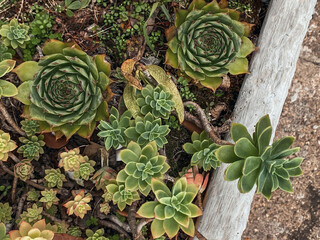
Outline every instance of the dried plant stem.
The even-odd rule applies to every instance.
[[[197,114],[202,124],[203,129],[207,132],[212,140],[216,143],[222,145],[231,145],[231,143],[223,140],[219,138],[217,134],[214,130],[214,129],[208,120],[204,111],[197,103],[190,101],[188,101],[184,103],[184,106],[191,105],[195,107],[196,109]]]
[[[122,216],[127,217],[128,217],[128,212],[124,211],[119,211],[121,210],[117,209],[117,213]],[[136,212],[135,217],[138,218],[144,218],[140,216],[139,216]]]
[[[184,119],[187,121],[191,122],[197,126],[198,128],[202,128],[202,125],[198,118],[197,118],[190,113],[186,111],[184,113]]]
[[[119,233],[124,235],[125,237],[130,239],[131,238],[130,236],[124,229],[117,225],[111,222],[103,220],[98,220],[98,222],[99,224],[104,226],[108,228],[111,228],[119,232]]]
[[[34,182],[29,180],[25,180],[27,181],[21,180],[28,184],[40,190],[45,190],[45,187]],[[2,161],[0,161],[0,165],[4,171],[13,176],[14,176],[14,172],[12,171],[7,167],[6,167]]]
[[[171,182],[175,182],[175,181],[174,177],[169,176],[171,175],[165,174],[164,175],[164,179],[170,181]]]
[[[68,228],[69,226],[69,224],[68,224],[64,221],[53,216],[44,211],[41,213],[41,214],[47,217],[54,222],[57,222],[63,224]]]
[[[154,220],[152,219],[154,218],[149,218],[151,219],[141,219],[138,225],[137,226],[137,239],[140,238],[144,238],[141,231],[143,227],[144,226]]]
[[[130,207],[129,206],[128,215],[128,222],[131,229],[132,235],[133,233],[133,237],[135,240],[137,235],[136,220],[136,216],[135,218],[137,206],[137,200],[135,203],[134,201]]]
[[[18,177],[14,176],[13,184],[12,185],[11,198],[12,202],[16,202],[13,200],[15,200],[16,190],[18,181]]]
[[[11,117],[9,113],[7,111],[5,107],[1,101],[0,99],[0,111],[6,120],[16,132],[23,136],[25,136],[24,130],[23,132],[21,129],[15,122]]]
[[[203,211],[202,197],[200,191],[198,191],[197,195],[197,199],[198,207]]]
[[[200,240],[207,240],[196,228],[195,231],[195,236]]]
[[[123,228],[126,232],[130,232],[131,230],[130,226],[129,225],[125,223],[120,221],[120,220],[117,216],[113,215],[107,215],[107,219],[118,225]]]
[[[16,212],[15,220],[17,220],[21,214],[22,212],[23,206],[24,208],[24,203],[27,197],[27,193],[28,191],[26,188],[25,190],[21,197],[20,198]]]
[[[8,155],[14,162],[19,163],[20,161],[21,160],[17,157],[11,152],[9,152]]]

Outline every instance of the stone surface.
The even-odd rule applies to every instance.
[[[247,227],[241,239],[277,240],[293,239],[300,240],[313,240],[320,239],[320,174],[319,170],[320,166],[320,1],[318,0],[315,13],[309,27],[300,55],[294,79],[285,104],[283,110],[276,133],[276,139],[288,135],[292,135],[296,137],[295,146],[301,147],[301,151],[298,155],[305,158],[302,167],[304,175],[293,179],[294,194],[290,194],[277,190],[269,202],[260,195],[255,195]]]

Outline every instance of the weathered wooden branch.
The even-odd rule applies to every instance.
[[[275,130],[278,123],[285,100],[294,74],[302,43],[315,7],[317,0],[272,0],[259,37],[258,49],[251,62],[250,70],[251,74],[247,75],[240,92],[234,111],[234,121],[245,125],[251,133],[254,131],[254,125],[264,114],[269,114],[271,119],[272,125]],[[224,239],[231,240],[240,239],[244,230],[245,230],[255,189],[245,195],[238,192],[237,185],[237,181],[230,182],[224,181],[224,172],[227,166],[225,163],[216,171],[215,171],[208,189],[206,206],[198,228],[199,232],[209,240],[220,239]],[[226,140],[231,141],[230,136]]]

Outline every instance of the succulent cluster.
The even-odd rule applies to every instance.
[[[24,48],[26,47],[26,42],[30,40],[30,38],[28,34],[29,28],[27,25],[18,23],[17,19],[11,19],[10,23],[2,25],[0,30],[0,34],[2,38],[3,43],[7,46],[11,46],[14,49],[19,48],[17,47]]]
[[[134,122],[134,126],[130,127],[127,128],[124,132],[127,138],[137,143],[141,146],[145,146],[149,143],[153,141],[155,141],[158,148],[161,148],[168,142],[165,136],[169,134],[170,130],[168,125],[162,125],[161,120],[160,118],[156,118],[150,113],[149,112],[146,116],[142,117],[136,117]]]
[[[14,141],[10,139],[10,137],[9,133],[5,133],[4,131],[0,130],[0,161],[7,161],[8,157],[8,153],[12,151],[17,148],[17,146]]]
[[[256,48],[247,37],[250,31],[249,24],[239,21],[240,14],[234,10],[223,8],[214,0],[207,4],[205,0],[194,0],[187,9],[177,9],[175,16],[175,26],[169,30],[167,36],[169,49],[167,50],[166,59],[167,64],[179,69],[189,77],[199,82],[204,86],[215,90],[220,84],[222,80],[221,76],[225,75],[229,72],[234,75],[240,74],[248,72],[248,61],[246,57]]]
[[[12,207],[8,204],[10,203],[0,203],[0,222],[5,223],[7,223],[13,218],[11,217],[12,213]]]
[[[192,184],[187,184],[187,180],[183,177],[178,180],[173,186],[172,191],[161,181],[153,179],[151,185],[153,191],[158,201],[151,201],[143,204],[138,211],[139,215],[146,218],[154,218],[151,225],[151,231],[154,238],[161,237],[165,232],[169,238],[173,238],[177,234],[180,229],[190,236],[193,236],[195,230],[194,223],[192,219],[201,215],[202,211],[194,204],[192,202],[197,194],[198,190],[196,186]]]
[[[36,202],[38,201],[40,196],[40,192],[36,190],[33,188],[32,188],[28,191],[27,196],[27,200],[30,201]]]
[[[15,163],[14,170],[14,175],[24,181],[30,179],[32,172],[33,174],[34,168],[30,161],[28,160],[24,160],[20,162],[16,164]]]
[[[10,239],[13,240],[19,240],[24,239],[33,240],[52,240],[54,236],[54,231],[48,229],[44,219],[38,221],[32,225],[27,222],[23,221],[21,223],[19,227],[19,230],[13,230],[9,232]]]
[[[21,128],[24,132],[25,130],[26,135],[30,137],[36,134],[40,133],[40,127],[38,122],[34,120],[26,119],[20,122],[21,124]]]
[[[92,209],[88,203],[92,200],[92,195],[88,193],[88,194],[85,195],[85,191],[84,190],[80,190],[80,192],[75,196],[74,200],[72,200],[64,204],[63,206],[67,208],[67,212],[69,216],[70,215],[74,214],[79,217],[82,218],[83,218],[86,213]]]
[[[175,105],[175,104],[172,100],[172,95],[168,92],[165,91],[161,85],[158,85],[158,86],[154,88],[150,85],[148,85],[142,89],[137,95],[137,102],[140,108],[141,114],[146,115],[151,112],[154,117],[158,118],[168,119],[170,114],[173,109]]]
[[[82,51],[78,45],[71,43],[65,43],[55,40],[50,40],[44,44],[43,52],[46,56],[38,62],[32,61],[28,61],[21,64],[14,70],[23,83],[18,87],[19,92],[16,98],[25,104],[24,112],[24,116],[31,119],[39,121],[41,132],[55,132],[57,139],[64,135],[69,139],[73,134],[77,133],[83,137],[89,137],[92,133],[98,120],[99,121],[107,118],[107,98],[103,94],[109,85],[110,65],[105,59],[105,55],[99,55],[93,58],[89,57],[86,53]]]
[[[116,108],[112,107],[110,111],[109,120],[109,122],[105,121],[100,121],[100,125],[98,127],[100,131],[98,134],[99,137],[104,138],[105,146],[108,151],[111,147],[112,147],[116,149],[121,145],[122,146],[126,146],[128,142],[128,140],[125,135],[124,132],[130,125],[130,120],[132,116],[131,112],[129,111],[124,112],[120,118],[118,110]]]
[[[225,172],[225,180],[232,181],[238,179],[238,188],[240,192],[245,193],[250,191],[256,183],[257,187],[257,193],[262,193],[268,200],[278,187],[283,190],[289,192],[293,192],[290,180],[290,177],[301,175],[303,170],[299,167],[304,158],[285,159],[290,155],[299,151],[299,148],[290,148],[294,141],[294,137],[287,137],[274,141],[272,145],[269,145],[272,133],[272,128],[268,114],[259,120],[255,128],[252,138],[243,124],[233,124],[231,128],[231,136],[235,144],[231,145],[222,146],[216,153],[217,158],[222,162],[227,163],[231,163]]]
[[[102,228],[103,229],[98,229],[98,230],[94,232],[90,229],[87,229],[86,231],[87,239],[85,240],[107,240],[109,239],[103,236],[104,234],[104,229]]]
[[[45,175],[46,174],[44,178],[46,181],[46,185],[51,188],[57,187],[57,188],[61,189],[64,181],[65,183],[66,179],[65,175],[61,173],[60,169],[46,169],[45,171]]]
[[[40,156],[40,154],[43,154],[44,152],[43,146],[45,145],[45,142],[43,141],[44,137],[43,135],[35,136],[36,135],[25,138],[26,137],[20,137],[19,139],[20,141],[23,145],[22,146],[18,148],[17,152],[20,153],[22,153],[24,158],[26,158],[31,161],[32,160],[39,160]]]
[[[11,97],[15,96],[18,92],[18,91],[15,85],[5,80],[1,80],[0,78],[0,100],[2,96],[7,97]],[[15,61],[10,59],[7,59],[0,62],[0,77],[2,77],[13,69],[16,63]]]
[[[211,170],[211,168],[215,169],[220,166],[220,162],[215,155],[220,146],[216,144],[209,138],[208,134],[204,131],[200,134],[193,132],[193,133],[191,137],[192,141],[192,143],[187,143],[183,145],[184,150],[189,154],[193,154],[191,160],[191,166],[195,166],[196,165],[203,168],[206,172]]]
[[[59,199],[56,195],[57,193],[58,192],[52,189],[46,189],[43,191],[41,191],[42,199],[41,197],[39,201],[44,203],[46,208],[49,209],[53,204],[57,204],[59,201]]]
[[[23,212],[20,216],[20,217],[17,222],[19,223],[22,221],[20,220],[30,223],[28,224],[32,224],[42,219],[42,214],[43,208],[41,207],[39,207],[35,204],[33,204],[31,208],[27,208],[27,210]]]

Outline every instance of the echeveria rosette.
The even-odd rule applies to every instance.
[[[27,208],[27,210],[22,213],[16,222],[18,223],[16,224],[20,224],[21,220],[24,221],[28,222],[28,223],[32,224],[42,219],[42,215],[41,215],[43,211],[43,207],[39,207],[35,204],[33,204],[31,208]]]
[[[17,147],[16,143],[12,140],[10,138],[10,134],[8,133],[3,132],[5,131],[0,130],[0,161],[7,161],[8,157],[8,153],[12,151],[17,148]]]
[[[214,169],[215,169],[220,166],[220,162],[217,158],[215,154],[217,150],[218,150],[220,146],[216,144],[209,138],[208,134],[204,131],[200,134],[193,132],[193,133],[191,137],[192,141],[192,143],[187,143],[183,145],[184,150],[189,154],[193,154],[192,158],[191,159],[191,166],[199,165],[197,166],[202,167],[206,171],[210,171],[212,167]]]
[[[8,81],[0,79],[0,100],[2,96],[5,97],[12,97],[18,94],[18,91],[15,85]],[[0,62],[0,77],[2,77],[6,74],[10,72],[14,67],[16,63],[14,60],[8,59]]]
[[[167,35],[169,48],[166,54],[166,63],[177,69],[204,86],[214,90],[221,84],[222,78],[220,78],[229,72],[234,75],[240,74],[248,72],[248,61],[246,57],[256,48],[247,37],[250,31],[250,24],[238,21],[240,14],[233,10],[220,7],[216,0],[207,4],[204,0],[194,0],[190,5],[188,9],[180,9],[176,10],[175,26],[171,28]]]
[[[15,164],[14,167],[14,175],[24,181],[30,179],[32,172],[33,174],[34,168],[32,164],[31,164],[30,160],[23,160],[20,162]]]
[[[294,137],[285,137],[278,140],[274,141],[272,145],[269,145],[272,133],[272,128],[268,114],[259,120],[255,127],[255,131],[252,138],[244,125],[238,124],[232,124],[231,131],[231,136],[235,144],[231,145],[222,146],[216,153],[217,158],[222,162],[227,163],[231,163],[225,171],[225,179],[229,181],[237,180],[239,177],[238,186],[239,191],[243,193],[249,192],[256,183],[257,187],[257,193],[261,193],[269,200],[272,194],[278,187],[283,190],[289,192],[293,192],[290,180],[290,177],[301,175],[302,171],[300,167],[303,158],[285,159],[290,155],[299,151],[298,147],[294,148],[290,148],[294,141]]]
[[[44,178],[46,181],[46,186],[50,188],[52,188],[56,187],[60,189],[62,188],[63,184],[66,180],[66,179],[65,175],[61,173],[60,169],[46,169],[45,171],[45,175],[46,174]]]
[[[107,118],[107,101],[110,96],[108,88],[110,81],[109,77],[110,73],[110,64],[104,60],[105,55],[98,55],[93,58],[89,56],[79,48],[79,46],[73,43],[65,43],[55,40],[48,40],[44,46],[43,51],[46,56],[42,58],[39,62],[29,61],[20,64],[14,71],[23,83],[18,88],[19,94],[15,97],[25,104],[24,113],[24,117],[39,121],[41,132],[55,132],[57,139],[65,135],[68,140],[75,132],[84,137],[89,138],[96,126],[96,122]]]
[[[10,203],[0,203],[0,224],[1,222],[3,223],[7,223],[11,221],[12,217],[11,214],[12,216],[12,207],[8,204]]]
[[[75,196],[74,200],[69,201],[63,205],[63,206],[67,208],[67,214],[70,215],[74,214],[79,217],[82,219],[87,212],[88,211],[92,209],[88,203],[92,200],[92,195],[89,193],[85,195],[85,191],[83,189],[79,191],[79,193]]]
[[[18,148],[17,152],[20,153],[22,153],[24,158],[26,158],[31,161],[32,160],[39,160],[40,157],[41,156],[39,155],[44,153],[43,147],[45,144],[44,140],[43,142],[44,136],[42,135],[38,135],[40,136],[29,136],[28,138],[22,137],[19,138],[20,142],[24,144],[22,146]]]
[[[25,48],[26,46],[26,42],[30,40],[30,38],[28,34],[29,30],[29,26],[28,26],[24,24],[19,24],[17,20],[18,19],[11,19],[10,23],[2,25],[0,29],[0,36],[2,37],[3,43],[7,46],[9,46],[15,49],[19,47],[21,48]]]
[[[30,240],[34,239],[37,240],[52,240],[54,236],[54,231],[48,229],[48,228],[44,219],[38,221],[32,225],[24,221],[22,221],[19,227],[19,230],[14,230],[9,232],[10,239],[13,240],[23,240],[21,239]]]
[[[66,152],[62,152],[60,155],[61,160],[59,161],[59,165],[58,165],[60,168],[63,167],[65,171],[71,172],[73,171],[77,171],[80,169],[80,165],[81,163],[85,163],[86,161],[85,157],[80,154],[80,149],[78,148],[74,148],[76,149],[69,150]]]
[[[126,189],[133,190],[131,191],[138,190],[144,195],[147,196],[151,189],[151,179],[154,178],[162,179],[164,174],[170,167],[165,161],[166,157],[158,154],[156,142],[155,141],[148,143],[145,147],[141,148],[138,143],[132,142],[129,143],[127,149],[122,150],[120,153],[120,157],[123,162],[126,163],[126,167],[118,173],[116,180],[125,184]]]
[[[42,191],[41,190],[41,195],[42,195],[41,199],[39,201],[44,203],[46,208],[48,209],[54,204],[58,204],[59,200],[59,199],[56,195],[57,193],[58,192],[52,189],[46,189]]]
[[[113,195],[112,199],[113,203],[113,204],[117,204],[118,208],[122,211],[126,206],[126,205],[130,205],[129,206],[134,202],[140,199],[139,193],[136,191],[132,191],[125,188],[125,184],[123,183],[118,182],[115,180],[110,180],[109,184],[106,187],[107,191]]]
[[[25,132],[27,136],[32,136],[36,134],[40,133],[40,127],[38,122],[34,120],[26,119],[20,122],[21,124],[21,129]]]
[[[184,177],[178,180],[174,185],[171,192],[164,182],[154,179],[152,179],[151,187],[158,201],[151,201],[143,204],[138,211],[139,215],[146,218],[154,218],[151,225],[151,231],[154,239],[155,238],[159,237],[166,233],[169,238],[173,238],[181,228],[188,236],[194,236],[195,227],[192,218],[202,215],[202,211],[194,204],[192,203],[198,192],[198,188],[193,184],[187,184],[187,179]]]
[[[100,121],[100,125],[98,127],[100,131],[98,134],[99,137],[104,138],[105,146],[108,151],[112,146],[115,150],[116,149],[121,145],[122,146],[126,146],[128,142],[128,140],[125,135],[124,132],[130,125],[130,120],[132,116],[132,115],[130,111],[125,111],[120,117],[118,111],[116,108],[112,107],[110,111],[109,120],[109,122],[105,121]]]
[[[86,162],[82,163],[80,163],[80,167],[79,170],[75,170],[73,171],[74,175],[74,178],[79,179],[88,180],[89,178],[93,173],[95,171],[93,167],[95,165],[95,161],[91,160],[86,156],[84,158]]]
[[[170,130],[168,125],[162,125],[161,120],[160,118],[156,118],[150,113],[147,114],[147,115],[143,117],[137,116],[135,119],[134,126],[127,128],[124,132],[127,138],[138,143],[141,147],[145,146],[149,143],[153,141],[155,141],[158,148],[161,148],[168,142],[165,136],[169,134]]]
[[[145,86],[140,92],[137,93],[137,104],[139,105],[141,114],[146,115],[151,112],[154,117],[159,118],[168,119],[171,112],[175,106],[175,104],[172,100],[173,96],[168,92],[166,92],[162,86],[163,85],[158,85],[158,86],[154,88],[150,85]]]

